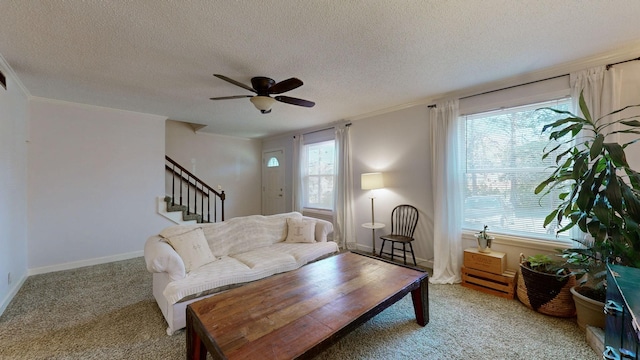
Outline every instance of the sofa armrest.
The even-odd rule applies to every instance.
[[[172,281],[181,279],[186,276],[186,271],[184,263],[182,259],[174,249],[160,237],[156,235],[149,238],[147,240],[144,247],[144,254],[147,270],[153,273],[160,273],[164,272],[168,273],[169,277]]]
[[[316,221],[315,234],[315,240],[318,242],[327,242],[327,236],[333,232],[333,224],[328,221],[316,218],[304,216],[302,218]]]

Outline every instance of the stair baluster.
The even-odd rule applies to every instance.
[[[224,221],[224,205],[225,195],[224,191],[217,191],[202,181],[169,157],[165,156],[167,163],[165,166],[172,177],[171,188],[171,199],[166,197],[167,204],[175,208],[176,189],[175,188],[177,176],[179,185],[179,207],[183,212],[183,217],[194,218],[199,222],[209,222]],[[183,202],[183,188],[186,187],[186,206]],[[218,219],[218,209],[217,200],[220,199],[220,211],[221,215]],[[213,195],[213,220],[211,216],[211,198]],[[193,192],[193,209],[191,206],[191,192]],[[200,197],[200,206],[198,209],[198,197]],[[205,196],[206,198],[206,215],[205,212]]]

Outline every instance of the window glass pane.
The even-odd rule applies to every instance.
[[[335,141],[332,140],[309,144],[304,146],[304,155],[305,163],[303,164],[304,174],[303,184],[305,197],[304,206],[310,208],[333,210],[333,199],[335,168]]]
[[[279,167],[279,163],[277,158],[273,157],[272,157],[268,160],[267,167]]]
[[[551,107],[562,110],[569,110],[570,99],[561,100],[471,115],[465,118],[465,177],[464,228],[476,231],[481,230],[485,224],[494,232],[551,239],[556,239],[555,232],[558,224],[554,221],[545,229],[543,225],[545,217],[559,204],[558,193],[554,193],[544,196],[534,194],[534,188],[551,174],[549,166],[554,164],[554,157],[549,157],[543,161],[542,156],[545,147],[556,146],[549,143],[548,133],[542,133],[543,126],[562,116],[549,111],[534,111],[542,107]],[[564,233],[557,239],[566,240],[568,235]]]

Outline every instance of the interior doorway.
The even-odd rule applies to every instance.
[[[276,214],[285,212],[285,201],[284,190],[285,186],[284,149],[263,152],[262,167],[262,209],[264,215]]]

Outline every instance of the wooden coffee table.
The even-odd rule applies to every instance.
[[[411,292],[417,323],[423,327],[429,322],[428,301],[428,276],[426,272],[362,254],[344,253],[302,267],[294,271],[278,274],[188,305],[186,316],[187,359],[205,359],[207,351],[216,359],[288,359],[313,357],[364,322],[376,315]]]

